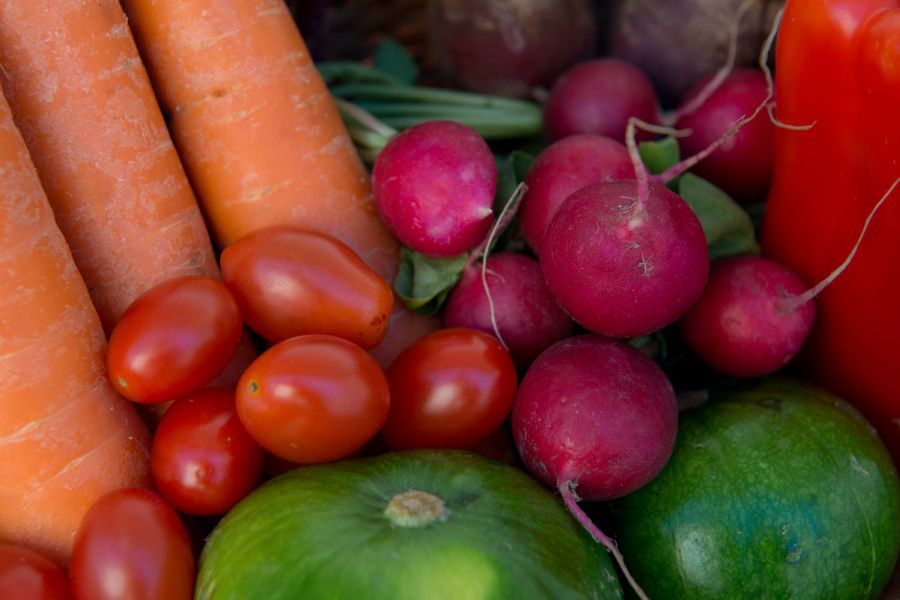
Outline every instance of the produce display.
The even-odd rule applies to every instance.
[[[0,600],[464,599],[712,599],[889,600],[900,597],[900,364],[896,282],[900,274],[900,0],[490,0],[57,0],[0,2],[0,439]]]

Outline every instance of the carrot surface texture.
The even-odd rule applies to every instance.
[[[394,278],[398,257],[398,245],[381,222],[372,200],[368,175],[356,153],[336,106],[282,0],[123,0],[123,4],[163,108],[168,113],[175,142],[202,205],[217,244],[223,248],[250,232],[272,225],[291,224],[333,235],[355,250],[366,263],[389,282]],[[384,364],[390,361],[399,349],[434,327],[434,323],[400,310],[395,311],[385,342],[374,352]]]
[[[0,540],[29,546],[65,566],[80,519],[96,499],[115,488],[148,485],[148,433],[130,404],[113,392],[105,377],[105,338],[97,314],[60,230],[57,226],[24,143],[12,120],[8,105],[0,93],[0,271],[4,288],[0,301],[0,513]]]
[[[182,275],[219,276],[215,257],[201,213],[177,155],[119,3],[115,0],[0,1],[0,49],[6,94],[16,123],[25,139],[55,215],[91,295],[107,334],[129,304],[143,291],[165,279]]]

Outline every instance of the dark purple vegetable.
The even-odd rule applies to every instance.
[[[633,62],[651,77],[664,104],[672,104],[703,76],[717,70],[725,63],[732,25],[743,0],[613,0],[606,23],[609,55]],[[755,62],[776,11],[783,4],[783,0],[758,0],[749,10],[741,22],[736,65],[748,66]]]
[[[440,0],[430,0],[429,12],[432,43],[439,62],[462,86],[478,92],[512,96],[528,96],[535,86],[549,85],[570,64],[589,55],[596,45],[596,21],[590,0]]]

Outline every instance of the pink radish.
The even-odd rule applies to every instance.
[[[386,225],[403,244],[416,251],[429,256],[449,257],[467,251],[482,241],[491,225],[492,209],[497,181],[497,171],[492,152],[485,141],[470,127],[451,121],[430,121],[412,127],[393,137],[379,154],[373,169],[372,182],[376,205]]]
[[[700,299],[687,313],[679,324],[684,340],[707,364],[728,375],[745,378],[767,375],[776,371],[786,364],[799,352],[811,330],[815,316],[813,299],[850,265],[875,214],[900,183],[898,178],[871,211],[855,244],[846,258],[828,277],[811,289],[787,267],[769,259],[754,257],[742,257],[722,260],[713,265],[709,282]]]
[[[634,170],[626,147],[621,143],[604,136],[582,134],[567,137],[551,145],[541,152],[529,170],[525,180],[527,190],[519,210],[521,229],[529,245],[536,253],[540,254],[540,246],[546,226],[564,200],[577,190],[591,183],[629,179],[634,177]]]
[[[482,282],[480,265],[467,268],[445,305],[444,324],[448,327],[469,327],[495,335],[495,323],[500,337],[520,367],[527,366],[542,351],[553,343],[568,336],[573,328],[573,323],[555,301],[546,286],[539,264],[533,259],[516,253],[502,252],[488,257],[486,264],[486,282]],[[492,322],[490,305],[493,301],[495,318]],[[489,301],[486,287],[492,297]]]
[[[681,198],[662,184],[650,184],[642,202],[638,182],[633,180],[589,185],[569,197],[558,210],[545,231],[541,248],[540,263],[550,290],[563,308],[574,320],[593,332],[610,337],[632,337],[656,331],[678,319],[700,296],[707,279],[709,262],[706,238],[696,215]]]
[[[652,123],[658,122],[660,117],[657,97],[650,81],[637,67],[619,59],[597,59],[578,64],[560,77],[552,88],[544,106],[544,125],[546,137],[555,140],[581,133],[588,133],[607,136],[620,141],[624,141],[627,122],[631,116]]]
[[[678,405],[671,385],[657,364],[627,344],[584,334],[558,342],[541,354],[526,373],[518,391],[512,414],[513,435],[522,460],[530,472],[547,484],[559,490],[570,511],[615,557],[632,584],[638,590],[613,542],[596,527],[577,505],[577,500],[599,501],[621,497],[645,485],[661,471],[671,455],[677,433]]]
[[[694,168],[695,172],[720,187],[738,201],[747,202],[762,199],[768,187],[772,174],[775,126],[768,119],[756,119],[746,125],[727,142]],[[730,73],[711,96],[691,113],[676,121],[676,128],[691,130],[691,135],[679,139],[682,151],[688,155],[696,153],[715,141],[735,122],[752,113],[767,96],[768,87],[764,73],[755,69],[739,69]],[[687,105],[704,90],[708,80],[704,80],[689,92],[682,104]]]

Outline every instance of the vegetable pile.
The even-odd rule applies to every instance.
[[[5,282],[0,311],[0,599],[430,598],[889,598],[900,547],[899,417],[895,295],[900,212],[900,77],[900,4],[895,0],[807,0],[769,1],[679,2],[664,10],[637,0],[614,3],[431,0],[421,14],[425,54],[385,37],[370,55],[314,63],[298,27],[307,28],[319,51],[329,42],[317,28],[333,14],[325,2],[296,7],[280,0],[62,0],[0,4],[0,263]],[[347,0],[340,12],[391,11],[389,4]],[[693,10],[681,29],[664,15]]]

